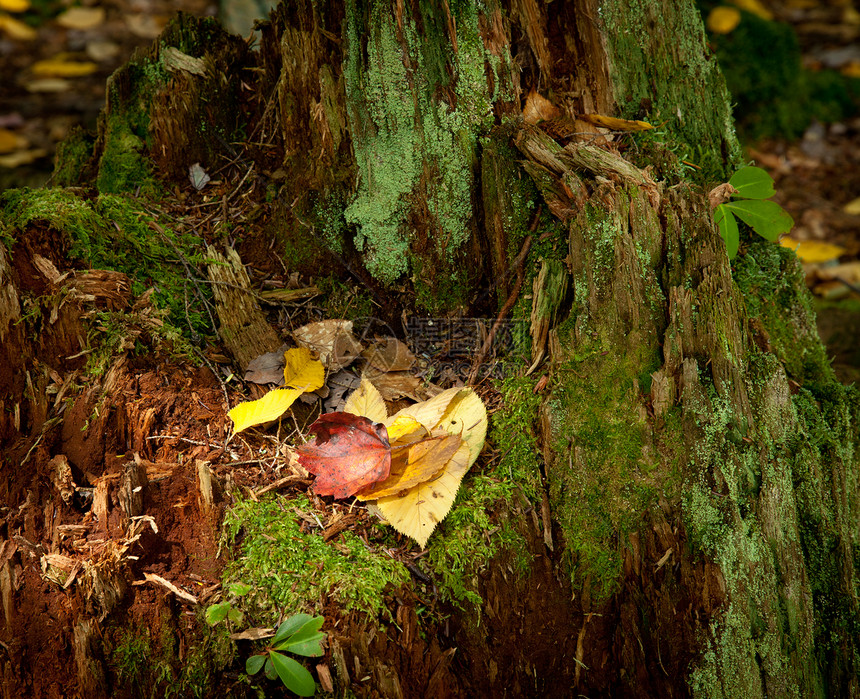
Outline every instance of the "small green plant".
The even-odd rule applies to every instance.
[[[726,244],[729,259],[733,259],[737,253],[739,245],[739,231],[736,215],[756,233],[767,240],[772,242],[777,240],[780,234],[789,232],[795,223],[792,218],[778,203],[767,200],[775,194],[774,181],[767,172],[758,167],[748,166],[737,171],[728,182],[736,191],[730,195],[739,200],[723,202],[715,208],[714,219]]]
[[[307,657],[319,656],[323,655],[322,642],[327,637],[320,629],[324,621],[324,617],[312,617],[306,614],[297,614],[290,617],[281,624],[270,644],[262,653],[249,657],[246,662],[246,671],[248,675],[255,675],[263,668],[267,677],[272,680],[279,677],[287,689],[300,696],[306,697],[313,696],[316,690],[314,679],[308,670],[292,658],[284,655],[284,651]]]
[[[241,624],[244,617],[243,613],[238,609],[234,608],[231,600],[209,605],[205,612],[205,617],[206,621],[210,626],[214,626],[226,619],[230,622],[236,624]],[[238,582],[229,585],[228,592],[231,597],[241,597],[246,595],[253,590],[253,586]]]

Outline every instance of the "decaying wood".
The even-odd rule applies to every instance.
[[[99,698],[107,695],[107,684],[101,648],[100,632],[97,621],[91,619],[83,619],[74,626],[72,637],[77,673],[82,696]]]
[[[138,459],[126,463],[120,485],[118,495],[119,503],[127,520],[144,514],[144,491],[148,483],[146,465]]]
[[[532,362],[525,375],[531,374],[541,362],[544,356],[550,327],[556,325],[558,312],[566,300],[569,283],[569,276],[562,262],[555,260],[542,260],[540,270],[533,283],[533,297],[531,314]]]
[[[268,323],[265,316],[260,309],[250,286],[250,280],[237,252],[228,247],[224,256],[210,245],[207,249],[207,257],[212,261],[208,266],[208,272],[216,302],[216,309],[220,325],[218,329],[219,335],[228,349],[238,362],[244,372],[251,360],[258,356],[274,350],[281,346],[282,341]]]

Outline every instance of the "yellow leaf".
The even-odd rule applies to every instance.
[[[414,418],[408,415],[401,415],[391,420],[387,426],[390,443],[398,442],[406,436],[416,432],[420,432],[429,433],[429,428],[425,427]]]
[[[732,4],[739,8],[757,16],[767,21],[771,21],[773,18],[773,13],[769,10],[758,0],[730,0],[731,4]]]
[[[736,28],[741,20],[741,15],[738,9],[734,7],[719,6],[712,9],[707,18],[706,22],[706,26],[709,31],[716,34],[728,34]]]
[[[300,388],[280,388],[270,391],[259,400],[244,402],[239,404],[229,411],[228,415],[234,423],[234,434],[239,433],[249,427],[273,421],[282,415],[304,391]]]
[[[71,7],[56,18],[58,24],[63,27],[71,29],[82,30],[90,29],[101,25],[105,19],[106,13],[104,7]]]
[[[843,206],[843,210],[846,214],[855,215],[860,215],[860,198],[857,198]],[[856,76],[860,78],[860,75]]]
[[[387,418],[387,410],[384,400],[379,392],[369,380],[362,379],[359,387],[350,395],[343,408],[343,412],[363,416],[375,422],[385,422]],[[394,439],[389,431],[389,441]]]
[[[97,63],[85,61],[82,62],[48,59],[33,63],[32,70],[35,75],[45,77],[80,77],[92,74],[98,69]]]
[[[628,120],[596,114],[582,114],[578,118],[600,127],[609,129],[615,131],[623,131],[634,132],[654,129],[654,126],[648,122],[636,120]]]
[[[478,395],[471,388],[462,389],[449,404],[438,424],[434,427],[452,434],[459,435],[470,448],[469,467],[474,463],[484,445],[488,422],[486,408]]]
[[[8,12],[15,12],[19,13],[27,10],[31,7],[29,0],[0,0],[0,10],[4,10]]]
[[[840,73],[845,76],[851,78],[860,78],[860,61],[854,60],[843,66],[840,70]]]
[[[405,495],[380,498],[376,502],[376,506],[386,519],[397,531],[406,535],[413,539],[423,548],[438,523],[442,521],[451,509],[461,482],[470,465],[470,452],[468,444],[463,443],[441,472],[435,477],[408,490]]]
[[[457,452],[463,442],[459,436],[444,433],[398,449],[392,447],[392,459],[389,477],[381,482],[374,484],[370,490],[355,495],[359,501],[373,500],[400,494],[417,485],[428,481],[445,468]]]
[[[0,13],[0,30],[12,39],[22,41],[27,41],[35,39],[38,33],[30,26],[6,14]]]
[[[785,235],[780,241],[781,246],[793,249],[802,262],[809,263],[825,263],[839,258],[846,250],[839,246],[824,242],[816,241],[798,241]]]
[[[319,360],[314,359],[312,352],[305,347],[298,347],[286,351],[284,355],[285,361],[284,371],[285,387],[300,389],[304,392],[314,391],[322,387],[325,382],[325,373],[323,365]]]
[[[436,426],[453,399],[462,389],[454,387],[446,390],[426,401],[405,407],[387,420],[387,425],[393,425],[397,418],[407,416],[412,418],[429,430]]]
[[[0,154],[5,153],[9,153],[28,146],[27,140],[14,132],[4,128],[0,128]]]

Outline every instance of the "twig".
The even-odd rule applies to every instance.
[[[472,367],[467,383],[473,385],[477,376],[480,367],[483,363],[502,322],[514,305],[520,292],[524,279],[524,264],[531,246],[534,233],[538,224],[541,211],[539,208],[530,227],[530,232],[523,244],[521,251],[511,266],[517,270],[517,280],[512,291],[500,312],[485,341],[473,360]]]

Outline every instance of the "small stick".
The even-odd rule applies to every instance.
[[[516,268],[517,278],[514,288],[506,301],[488,335],[481,348],[475,357],[467,384],[474,384],[480,366],[484,361],[496,334],[502,322],[515,304],[524,280],[524,264],[532,243],[533,236],[539,221],[541,210],[539,208],[530,227],[530,233],[526,238],[519,254],[511,266]]]

